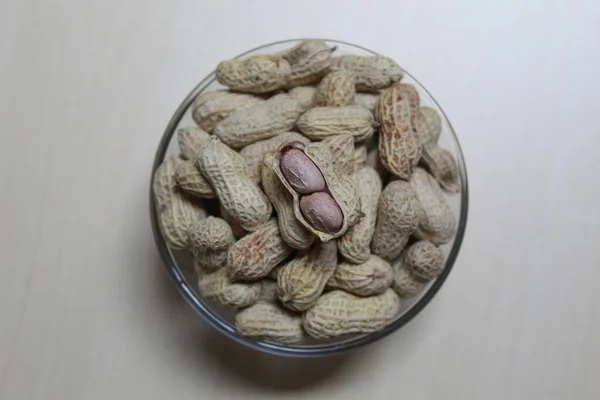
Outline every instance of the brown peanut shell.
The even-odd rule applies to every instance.
[[[392,268],[388,262],[375,255],[370,255],[368,259],[363,263],[359,264],[353,264],[345,262],[338,264],[334,273],[327,283],[327,288],[341,289],[358,296],[370,296],[382,293],[392,284],[393,276]]]
[[[284,242],[280,234],[277,220],[273,218],[256,230],[239,239],[229,250],[227,257],[227,268],[230,278],[235,281],[244,280],[256,280],[268,275],[270,271],[292,254],[293,249]]]
[[[325,41],[318,39],[309,39],[301,42],[292,48],[279,55],[290,64],[291,68],[290,76],[285,87],[292,88],[298,86],[311,84],[319,81],[326,72],[330,63],[332,53],[337,48],[328,46]]]
[[[392,322],[400,310],[400,299],[392,289],[387,289],[381,294],[369,297],[359,297],[341,290],[336,290],[325,294],[319,298],[314,306],[305,312],[303,319],[303,325],[307,333],[312,337],[318,339],[327,339],[350,334],[369,333],[380,331]]]
[[[210,273],[204,272],[200,269],[196,270],[199,272],[198,285],[199,293],[203,299],[215,302],[222,305],[238,308],[247,307],[255,303],[258,299],[261,288],[259,283],[246,283],[232,282],[228,276],[226,268],[222,268]]]
[[[282,304],[287,308],[297,311],[302,311],[307,309],[313,305],[323,291],[327,282],[334,272],[337,264],[337,249],[335,241],[331,241],[326,243],[317,243],[306,253],[297,257],[283,266],[277,276],[278,292],[278,296]]]
[[[218,90],[200,93],[193,103],[191,109],[193,119],[200,128],[211,134],[216,124],[226,118],[232,113],[265,102],[262,98],[249,94],[232,92],[225,90]]]
[[[450,242],[456,233],[456,219],[452,210],[448,203],[444,194],[436,180],[426,171],[421,168],[416,168],[414,173],[409,182],[423,210],[423,214],[415,234],[417,238],[430,241],[434,244],[439,245]]]
[[[363,107],[354,105],[340,107],[316,107],[309,110],[300,116],[297,122],[297,126],[300,131],[312,140],[322,140],[328,137],[338,135],[349,135],[353,137],[355,142],[361,142],[370,138],[373,134],[376,123],[371,112]]]
[[[338,247],[340,252],[345,259],[353,263],[363,263],[367,261],[371,253],[370,245],[374,234],[377,216],[379,201],[382,189],[382,182],[377,172],[373,169],[369,167],[363,167],[356,172],[354,176],[355,183],[361,197],[361,205],[364,216],[341,237],[338,241]]]
[[[403,179],[408,180],[412,174],[414,168],[420,160],[422,152],[422,145],[416,129],[416,120],[419,104],[419,95],[411,85],[397,83],[382,92],[376,111],[376,117],[379,124],[379,156],[385,168],[393,174]]]
[[[274,91],[285,86],[291,75],[291,66],[287,61],[277,56],[271,55],[257,55],[242,59],[236,59],[223,61],[218,64],[216,71],[216,77],[217,81],[235,91],[251,93],[265,93]]]
[[[234,149],[239,149],[249,145],[272,137],[292,129],[301,113],[301,109],[299,103],[287,94],[279,94],[272,97],[265,102],[231,113],[228,117],[216,124],[214,131],[214,135],[220,138],[225,144]]]
[[[216,195],[223,207],[234,219],[238,220],[244,229],[250,231],[256,230],[268,220],[272,212],[272,207],[266,196],[255,183],[251,181],[247,174],[245,160],[241,156],[214,137],[202,144],[197,156],[197,165],[202,173],[214,189]]]
[[[235,327],[238,334],[245,337],[270,341],[279,343],[292,344],[302,342],[305,335],[302,326],[302,320],[301,316],[295,314],[274,303],[260,301],[246,309],[239,311],[235,318]]]
[[[411,187],[407,182],[400,180],[396,180],[391,182],[385,187],[380,196],[377,220],[371,246],[372,253],[377,255],[386,260],[391,261],[398,257],[408,241],[410,236],[417,228],[423,217],[423,211],[415,193]]]

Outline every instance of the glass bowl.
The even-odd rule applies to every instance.
[[[457,232],[453,241],[442,247],[447,257],[443,271],[439,277],[429,283],[416,297],[403,301],[402,310],[393,322],[384,329],[378,332],[335,339],[325,342],[310,342],[300,345],[286,345],[242,337],[236,333],[233,323],[235,314],[232,310],[204,300],[200,296],[197,289],[197,280],[190,255],[182,251],[175,251],[169,248],[159,228],[151,188],[150,193],[150,205],[151,221],[157,246],[167,271],[183,297],[206,321],[223,334],[240,343],[257,350],[277,355],[299,357],[316,357],[337,354],[372,343],[394,332],[409,322],[427,305],[436,294],[448,276],[456,260],[463,238],[466,226],[468,206],[468,191],[466,167],[458,140],[448,119],[441,108],[425,88],[409,73],[405,71],[402,82],[411,84],[417,88],[421,99],[421,104],[434,108],[442,116],[442,131],[439,144],[451,151],[457,161],[461,188],[460,194],[446,197],[458,220]],[[194,99],[202,92],[223,87],[215,80],[215,73],[211,72],[186,97],[175,112],[168,125],[158,146],[152,171],[152,176],[165,157],[178,154],[178,147],[175,133],[179,127],[195,125],[189,110]],[[236,58],[260,54],[275,53],[293,46],[303,39],[291,39],[267,44],[239,54]],[[378,54],[360,46],[336,40],[325,40],[331,45],[335,45],[337,49],[334,55],[346,54],[373,55]]]

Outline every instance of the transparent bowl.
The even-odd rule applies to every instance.
[[[458,220],[457,232],[453,241],[442,247],[447,256],[443,272],[414,298],[403,301],[402,310],[393,322],[380,332],[345,337],[324,342],[310,342],[300,345],[286,345],[242,337],[236,333],[233,323],[235,314],[231,309],[214,304],[201,298],[197,289],[197,279],[192,264],[192,258],[185,252],[170,249],[162,235],[157,220],[152,192],[150,188],[150,205],[151,221],[157,246],[167,271],[183,297],[206,321],[223,334],[240,343],[257,350],[277,355],[297,357],[316,357],[337,354],[372,343],[394,332],[409,322],[427,305],[436,294],[448,276],[456,260],[463,238],[466,226],[468,206],[468,189],[466,168],[459,142],[449,121],[441,108],[425,88],[406,70],[402,82],[414,85],[420,94],[421,104],[434,108],[442,117],[442,131],[439,144],[452,152],[457,161],[461,187],[459,195],[448,196],[448,200]],[[158,146],[152,171],[152,177],[166,156],[178,154],[178,147],[175,133],[179,127],[194,125],[189,109],[194,99],[204,91],[222,88],[215,79],[214,71],[206,77],[191,91],[178,108],[171,119]],[[240,54],[236,58],[260,54],[275,53],[293,46],[303,39],[292,39],[263,45]],[[335,55],[345,54],[372,55],[378,54],[360,46],[336,40],[325,40],[331,45],[338,46]]]

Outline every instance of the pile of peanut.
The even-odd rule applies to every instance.
[[[322,340],[350,334],[365,334],[383,329],[399,315],[401,299],[413,297],[430,281],[442,272],[446,258],[440,246],[453,240],[457,223],[445,195],[460,192],[456,161],[448,150],[438,146],[442,120],[434,109],[420,106],[419,94],[412,85],[400,83],[404,71],[392,60],[384,56],[333,55],[335,49],[322,40],[307,40],[284,52],[221,62],[216,69],[216,79],[228,89],[200,93],[190,110],[197,125],[178,130],[179,157],[166,158],[154,176],[154,199],[162,234],[172,249],[190,251],[194,258],[200,296],[205,300],[236,308],[235,328],[241,336],[287,344],[302,343],[309,337]]]

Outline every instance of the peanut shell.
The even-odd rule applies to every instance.
[[[297,311],[302,311],[307,309],[313,305],[323,291],[327,282],[334,272],[337,264],[337,249],[335,241],[331,241],[326,243],[316,243],[306,254],[298,256],[294,259],[283,266],[277,275],[278,293],[279,299],[286,308]]]
[[[411,298],[421,291],[425,285],[425,283],[417,278],[411,273],[409,268],[404,261],[404,256],[402,255],[391,264],[394,272],[394,278],[392,284],[392,289],[402,298]]]
[[[297,122],[297,126],[300,131],[312,140],[322,140],[328,137],[338,135],[351,135],[355,142],[361,142],[373,135],[374,127],[376,123],[371,112],[363,107],[351,105],[342,107],[316,107],[309,110],[300,116]]]
[[[227,257],[227,268],[230,278],[235,281],[242,280],[255,280],[268,275],[270,271],[292,254],[293,249],[284,242],[279,232],[277,220],[273,218],[263,225],[257,230],[248,234],[236,242],[229,250]]]
[[[375,255],[371,255],[363,264],[352,264],[344,262],[338,265],[334,273],[327,283],[327,287],[335,289],[341,289],[358,296],[370,296],[382,293],[392,284],[393,276],[392,268],[388,262]]]
[[[396,83],[382,92],[376,111],[376,118],[380,125],[379,150],[380,159],[385,168],[393,174],[405,180],[409,179],[422,154],[422,145],[415,124],[419,103],[419,96],[415,89],[408,85]]]
[[[214,130],[214,134],[222,140],[227,145],[234,149],[238,149],[256,142],[270,138],[284,132],[289,131],[293,128],[301,112],[300,104],[287,94],[279,94],[269,99],[264,103],[256,105],[234,112],[215,126]]]
[[[399,256],[401,252],[407,243],[410,236],[417,228],[423,216],[423,211],[415,193],[406,181],[396,180],[391,182],[385,187],[380,196],[378,213],[376,226],[371,245],[371,249],[373,253],[388,261],[392,260]]]
[[[189,236],[190,242],[190,249],[196,261],[196,265],[209,271],[215,270],[226,266],[228,250],[234,244],[235,240],[231,227],[223,219],[210,216],[197,222],[190,228]]]
[[[265,302],[258,302],[250,307],[241,311],[236,315],[235,322],[235,326],[237,333],[244,337],[247,337],[288,344],[298,343],[302,341],[305,335],[302,326],[302,319],[300,315],[295,315],[276,304]]]
[[[246,108],[259,104],[264,103],[264,99],[248,94],[231,92],[226,90],[220,90],[216,91],[211,91],[200,93],[193,103],[191,109],[193,118],[200,128],[211,134],[216,124],[226,118],[235,111],[240,111]]]
[[[201,202],[197,201],[193,203],[177,188],[174,175],[177,167],[183,160],[171,157],[164,161],[156,170],[153,181],[153,188],[157,217],[160,226],[163,234],[166,240],[173,249],[182,249],[187,248],[189,240],[188,230],[191,225],[198,220],[205,217],[206,215]]]
[[[422,143],[425,146],[437,144],[441,133],[441,117],[435,109],[423,106],[419,108],[416,120],[416,128]]]
[[[214,190],[210,184],[198,169],[195,161],[184,161],[179,164],[175,172],[175,179],[179,188],[188,194],[195,197],[211,199],[216,197]]]
[[[315,102],[317,106],[346,106],[354,103],[356,92],[355,86],[356,82],[356,75],[350,71],[341,70],[332,72],[326,75],[319,84],[315,98]]]
[[[219,211],[221,218],[225,220],[229,225],[231,227],[235,237],[239,239],[247,234],[247,231],[244,229],[242,227],[239,220],[235,219],[229,212],[228,213],[220,202],[219,205]]]
[[[422,168],[416,168],[414,173],[410,181],[410,185],[416,195],[423,211],[423,216],[414,235],[420,239],[427,240],[437,245],[445,244],[451,241],[455,234],[456,230],[456,220],[454,214],[447,201],[444,194],[436,180]]]
[[[272,212],[272,206],[262,191],[248,178],[243,157],[222,143],[215,136],[201,146],[198,153],[197,164],[200,170],[214,189],[216,195],[223,207],[234,219],[238,220],[244,229],[250,231],[256,230],[268,220]]]
[[[393,83],[401,80],[403,76],[403,71],[396,62],[387,57],[376,56],[343,55],[331,58],[330,67],[331,71],[345,70],[354,72],[356,75],[356,89],[359,91],[372,91],[386,88]]]
[[[326,138],[323,142],[327,144],[332,155],[332,161],[337,169],[347,174],[352,174],[355,169],[355,152],[354,141],[352,137],[348,135],[338,135]]]
[[[442,250],[430,242],[426,241],[418,241],[407,248],[404,255],[406,264],[414,276],[420,279],[427,281],[434,279],[443,271],[445,258]]]
[[[390,174],[388,170],[386,169],[381,161],[379,154],[379,149],[375,148],[368,151],[367,158],[367,165],[375,170],[379,175],[383,181],[387,181]]]
[[[297,45],[281,54],[282,58],[289,62],[291,69],[291,73],[286,86],[293,87],[310,84],[318,82],[328,69],[331,58],[331,55],[336,48],[328,46],[325,41],[317,39],[311,39],[303,41]]]
[[[199,293],[204,299],[215,302],[222,305],[238,308],[248,307],[257,301],[260,293],[261,288],[259,283],[240,283],[232,282],[228,276],[226,268],[222,268],[210,273],[204,272],[200,269],[196,270],[200,272],[198,282]]]
[[[201,144],[210,138],[209,134],[200,128],[196,127],[186,127],[177,130],[178,142],[182,157],[187,160],[195,161],[197,152]]]
[[[290,64],[285,60],[279,57],[272,55],[258,55],[243,59],[238,59],[222,61],[217,67],[216,72],[216,77],[217,81],[235,91],[253,93],[265,93],[274,91],[283,87],[290,77],[292,72]]]
[[[387,289],[381,294],[369,297],[359,297],[340,290],[336,290],[325,294],[319,298],[314,306],[305,312],[303,319],[303,325],[307,333],[312,337],[318,339],[327,339],[349,334],[369,333],[380,331],[392,322],[400,310],[400,299],[393,290]]]
[[[424,147],[421,159],[421,163],[428,169],[431,174],[438,182],[443,189],[450,193],[457,193],[460,191],[460,187],[458,175],[458,169],[456,161],[451,153],[447,150],[437,145],[431,145]]]
[[[359,264],[367,261],[371,255],[370,245],[374,234],[377,217],[378,206],[382,188],[382,183],[380,178],[376,171],[369,167],[363,167],[356,172],[354,176],[355,183],[361,196],[361,205],[364,216],[341,237],[338,241],[338,248],[343,257],[350,262]]]
[[[365,145],[357,145],[355,146],[354,155],[354,160],[355,170],[358,170],[360,168],[367,166],[368,153],[367,146]]]

